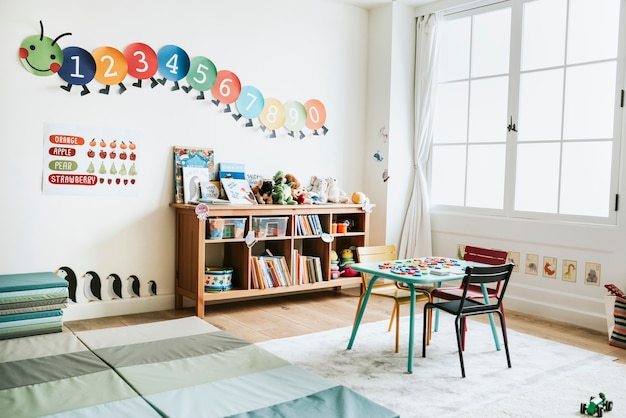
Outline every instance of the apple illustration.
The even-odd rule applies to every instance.
[[[116,157],[116,153],[115,151],[111,151],[109,155],[110,158],[113,159]]]
[[[127,185],[128,183],[128,179],[124,179],[123,183],[124,181],[124,185]]]
[[[104,178],[99,178],[99,181],[101,184],[104,183]]]
[[[87,156],[90,158],[94,158],[95,154],[95,152],[91,149],[87,152]]]
[[[130,182],[131,180],[131,184],[135,184],[135,179],[131,179]]]
[[[126,152],[121,152],[119,156],[120,159],[122,160],[126,160],[127,156]]]
[[[107,155],[107,152],[105,150],[101,150],[99,153],[100,158],[105,159]]]
[[[115,182],[119,185],[121,180],[120,178],[116,178]]]
[[[130,157],[129,156],[130,160],[135,161],[136,159],[136,154],[133,152],[131,152]]]
[[[107,181],[109,185],[110,184],[112,183],[112,179],[109,178]]]

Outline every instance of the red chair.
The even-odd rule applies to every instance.
[[[504,251],[471,246],[466,246],[463,260],[471,262],[476,262],[491,265],[499,265],[506,264],[508,253]],[[448,300],[458,300],[463,296],[464,290],[462,284],[458,287],[442,287],[431,290],[431,296],[433,300],[439,299]],[[471,284],[468,286],[466,298],[476,300],[484,300],[483,290],[481,285]],[[489,299],[499,299],[500,281],[493,287],[485,287]],[[462,334],[462,348],[464,351],[465,345],[465,337],[466,327],[464,327]],[[437,331],[438,327],[438,312],[436,310],[434,330]],[[504,321],[504,308],[500,302],[500,310]],[[490,319],[492,325],[492,329],[494,328],[492,315]],[[494,329],[494,337],[496,336]]]

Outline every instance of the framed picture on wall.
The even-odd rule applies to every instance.
[[[601,266],[599,263],[587,262],[585,264],[585,277],[584,284],[599,286],[601,277]]]
[[[538,275],[538,270],[539,256],[535,254],[527,254],[526,256],[525,271],[526,274],[534,275]]]
[[[512,263],[516,266],[514,268],[513,270],[514,272],[518,272],[520,271],[519,267],[520,263],[520,252],[511,251],[510,253],[509,251],[507,258],[507,262]]]
[[[543,277],[554,279],[556,278],[557,264],[557,259],[554,257],[543,256],[543,262],[542,273]]]
[[[562,280],[570,282],[576,282],[577,268],[577,261],[564,259],[562,265]]]

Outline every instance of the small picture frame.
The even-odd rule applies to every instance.
[[[527,254],[526,257],[525,269],[525,273],[531,275],[538,275],[538,270],[539,270],[538,266],[539,262],[539,256],[535,254]]]
[[[507,261],[509,263],[513,263],[514,265],[513,272],[519,272],[520,270],[519,268],[520,264],[520,252],[510,251],[512,252],[508,252]]]
[[[557,261],[556,257],[552,257],[544,256],[543,259],[542,275],[546,278],[554,279],[556,278],[557,266]]]
[[[562,265],[562,280],[569,282],[576,282],[577,270],[577,262],[574,260],[570,260],[564,259]]]
[[[585,275],[584,284],[590,285],[599,286],[601,281],[601,266],[599,263],[587,262],[585,264]]]

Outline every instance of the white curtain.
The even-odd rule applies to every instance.
[[[432,245],[427,170],[430,154],[433,135],[434,103],[437,49],[437,23],[440,19],[439,12],[417,18],[416,39],[415,89],[415,132],[413,144],[413,184],[408,209],[404,221],[398,255],[402,258],[411,258],[432,255]]]

